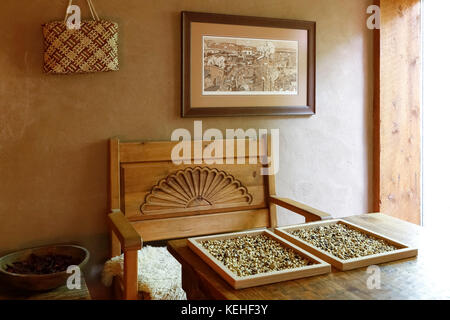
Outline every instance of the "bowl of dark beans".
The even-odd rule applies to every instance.
[[[0,258],[0,280],[10,286],[19,289],[30,291],[47,291],[61,286],[66,284],[68,277],[77,272],[77,267],[81,270],[86,264],[89,259],[89,254],[88,250],[80,246],[72,245],[54,245],[42,247],[26,249],[8,254]]]

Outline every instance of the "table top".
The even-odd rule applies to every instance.
[[[366,267],[343,272],[333,268],[331,273],[324,275],[238,290],[233,289],[212,269],[187,247],[186,239],[174,240],[168,242],[168,249],[183,266],[183,285],[189,297],[192,286],[187,285],[188,279],[194,277],[197,282],[195,288],[200,288],[204,295],[202,298],[233,300],[258,300],[317,299],[450,299],[450,274],[446,271],[447,266],[446,262],[450,262],[449,251],[446,247],[445,235],[383,214],[366,214],[344,218],[345,220],[382,234],[411,246],[417,247],[419,252],[417,257],[386,263],[380,265],[380,289],[371,289],[367,282],[372,273],[368,273]]]
[[[39,292],[28,292],[12,288],[8,288],[2,283],[0,283],[0,300],[91,300],[91,297],[83,275],[80,282],[81,284],[81,289],[74,289],[72,290],[68,289],[66,285],[59,287],[49,291]]]

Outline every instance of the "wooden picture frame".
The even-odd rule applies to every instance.
[[[336,268],[342,271],[350,270],[371,265],[384,263],[417,256],[418,252],[418,249],[409,246],[396,240],[349,222],[339,219],[332,220],[314,222],[292,226],[281,227],[275,228],[274,232],[281,237],[316,256],[329,263]],[[295,230],[313,228],[319,226],[331,225],[332,224],[342,224],[366,234],[385,241],[390,244],[398,248],[397,250],[361,257],[344,260],[337,257],[328,252],[317,247],[291,234],[290,231]]]
[[[182,95],[181,117],[238,116],[267,115],[315,115],[315,82],[316,22],[306,21],[192,12],[182,12]]]
[[[188,247],[193,251],[215,271],[230,285],[235,289],[241,289],[278,282],[297,279],[307,277],[323,274],[331,272],[331,266],[327,263],[316,257],[304,250],[290,243],[281,237],[266,229],[255,230],[232,233],[216,235],[191,238],[187,240]],[[315,263],[313,265],[302,267],[258,274],[250,276],[240,277],[231,272],[225,265],[209,253],[201,244],[202,241],[210,240],[227,239],[248,235],[258,235],[263,234],[277,241],[286,247],[292,249],[301,256]]]

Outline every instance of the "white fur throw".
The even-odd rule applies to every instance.
[[[138,290],[143,293],[144,297],[155,300],[186,300],[186,295],[181,285],[181,266],[176,260],[168,251],[166,247],[158,247],[144,246],[138,253]],[[102,281],[105,286],[111,286],[112,280],[114,276],[123,276],[123,254],[107,261],[104,266],[102,274]]]

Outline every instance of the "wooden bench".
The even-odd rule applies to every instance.
[[[138,299],[137,274],[137,253],[143,242],[150,241],[164,240],[277,226],[276,206],[280,206],[304,216],[307,222],[331,218],[329,214],[292,200],[276,196],[275,187],[275,175],[262,175],[261,170],[264,166],[258,159],[265,155],[270,156],[270,144],[262,144],[268,148],[258,148],[257,154],[249,155],[251,140],[222,140],[214,142],[228,147],[233,146],[234,163],[229,165],[223,157],[212,156],[208,164],[193,157],[195,153],[191,151],[191,164],[174,164],[171,159],[172,150],[179,142],[123,142],[114,137],[109,143],[110,183],[109,187],[110,201],[109,222],[111,233],[111,258],[124,252],[124,272],[123,281],[116,280],[116,293],[120,298],[131,299]],[[238,143],[244,143],[246,152],[244,156],[239,154],[237,149]],[[211,143],[203,141],[203,149]]]

